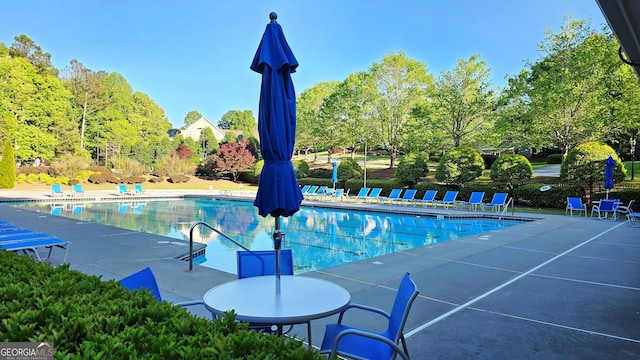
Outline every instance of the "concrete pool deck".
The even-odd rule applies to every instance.
[[[412,359],[634,359],[640,356],[640,230],[623,221],[611,222],[582,217],[530,215],[535,221],[512,227],[312,272],[303,275],[330,280],[343,286],[351,293],[352,301],[390,310],[398,283],[406,271],[410,272],[420,291],[411,311],[404,331]],[[71,242],[67,259],[72,269],[109,279],[117,279],[150,265],[158,279],[163,297],[168,301],[199,300],[210,287],[234,279],[235,275],[196,265],[191,273],[186,262],[174,258],[185,249],[185,245],[167,238],[41,213],[0,206],[0,218],[22,227],[55,235]],[[344,322],[380,329],[381,322],[367,314],[353,313]],[[314,346],[321,343],[325,324],[336,321],[337,316],[312,322]],[[44,199],[42,192],[24,194],[0,192],[0,201],[9,199]],[[293,331],[300,337],[306,337],[306,326],[298,324]],[[61,253],[54,251],[52,263],[60,262]],[[367,204],[371,208],[389,205]]]

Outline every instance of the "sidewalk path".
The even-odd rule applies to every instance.
[[[533,175],[534,177],[539,176],[558,177],[560,173],[560,169],[561,165],[559,164],[553,164],[542,168],[537,169],[533,171]]]

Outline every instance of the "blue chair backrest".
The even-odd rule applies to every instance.
[[[147,267],[120,280],[120,284],[130,291],[148,289],[152,293],[154,297],[160,301],[162,300],[156,279],[150,267]]]
[[[582,202],[581,198],[575,197],[568,197],[567,200],[571,208],[578,209],[582,208]]]
[[[84,187],[80,184],[74,184],[73,187],[73,191],[76,193],[84,193],[83,188]]]
[[[135,191],[138,192],[143,192],[143,189],[141,184],[135,184],[134,187]]]
[[[344,194],[344,189],[336,189],[335,194],[334,192],[334,196],[339,197],[343,196]]]
[[[318,186],[314,186],[316,185],[312,186],[311,187],[306,193],[307,194],[314,194],[315,192],[318,188]]]
[[[369,192],[370,189],[367,187],[362,187],[357,195],[357,197],[366,197]]]
[[[601,200],[599,210],[602,211],[612,211],[615,209],[616,205],[616,200]]]
[[[401,282],[390,314],[388,331],[389,338],[396,343],[397,343],[401,335],[409,313],[412,304],[418,294],[417,286],[410,277],[410,273],[407,272],[404,276]]]
[[[402,189],[392,189],[388,197],[390,199],[395,199],[399,198],[402,191]]]
[[[269,275],[274,275],[276,270],[275,267],[275,250],[262,250],[258,251],[237,251],[237,271],[239,279],[249,277]],[[280,253],[281,275],[293,275],[293,261],[291,249],[281,249]]]
[[[320,186],[317,190],[315,194],[320,195],[322,195],[327,188],[327,186]]]
[[[500,205],[505,203],[508,195],[507,193],[494,193],[494,195],[492,199],[491,205]]]
[[[382,188],[373,188],[371,191],[371,192],[368,197],[373,198],[375,198],[379,196],[382,190]]]
[[[472,192],[471,197],[470,195],[469,203],[480,203],[483,201],[484,195],[486,193],[482,192]]]
[[[458,193],[458,191],[447,191],[443,199],[443,202],[452,202],[456,200]]]
[[[57,194],[60,193],[60,194],[64,192],[63,191],[60,184],[51,184],[52,192]]]
[[[311,186],[309,185],[304,185],[301,190],[301,193],[304,194],[309,190]]]
[[[422,199],[423,200],[428,201],[432,201],[434,200],[436,195],[437,195],[437,190],[427,190],[424,195]]]
[[[407,189],[403,197],[404,200],[410,200],[414,199],[415,195],[417,191],[416,189]]]
[[[126,186],[127,185],[122,184],[120,185],[119,186],[119,191],[122,193],[128,192],[128,190]]]

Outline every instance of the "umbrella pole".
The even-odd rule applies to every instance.
[[[275,253],[275,266],[276,288],[276,294],[281,294],[281,272],[280,255],[281,245],[283,241],[285,236],[284,232],[280,230],[280,216],[275,217],[275,230],[273,234],[274,245]]]

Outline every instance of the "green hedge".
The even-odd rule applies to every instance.
[[[166,302],[159,302],[148,292],[130,292],[112,280],[102,282],[99,277],[86,275],[77,271],[70,270],[68,264],[53,268],[47,263],[37,262],[28,257],[0,250],[0,267],[7,270],[0,279],[0,342],[55,342],[55,358],[60,359],[233,359],[322,359],[315,350],[307,348],[302,342],[248,330],[246,324],[235,322],[233,314],[213,321],[196,317],[184,309]]]

